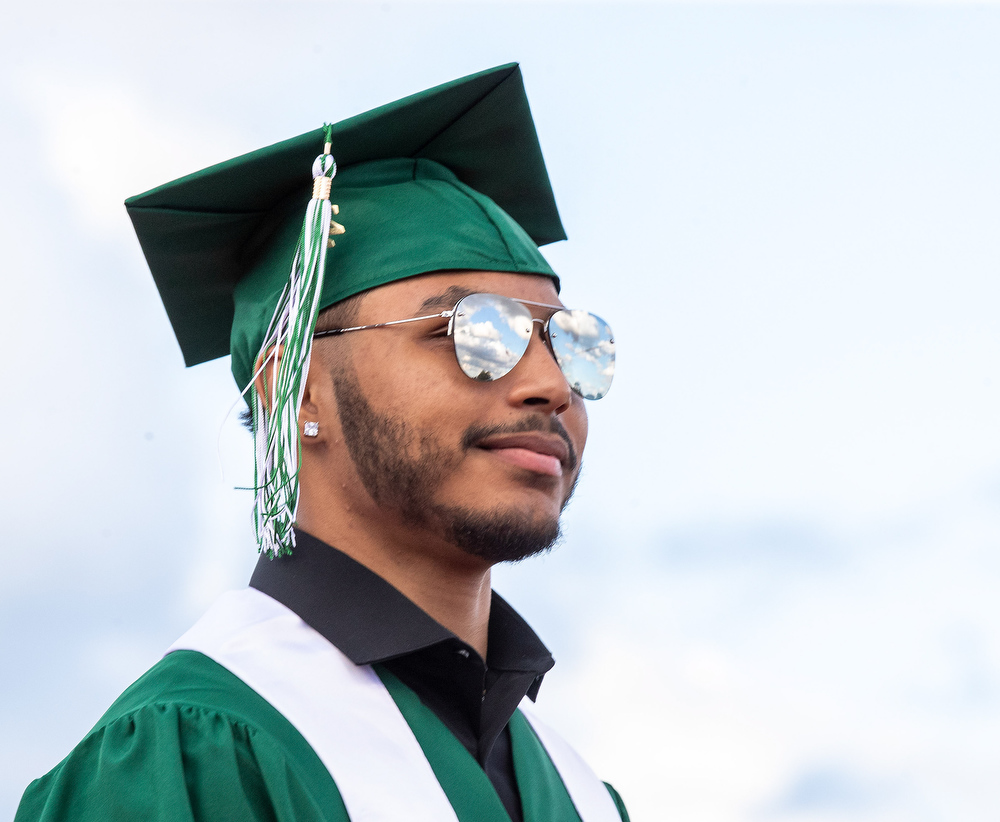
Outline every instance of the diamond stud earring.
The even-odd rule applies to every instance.
[[[303,435],[309,437],[314,437],[318,436],[319,428],[319,423],[315,421],[304,421]]]

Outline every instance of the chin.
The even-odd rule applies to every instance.
[[[466,553],[494,564],[505,562],[518,562],[524,559],[547,552],[561,540],[560,518],[541,517],[529,521],[521,510],[477,512],[460,509],[450,509],[441,513],[448,540]]]

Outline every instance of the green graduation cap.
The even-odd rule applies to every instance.
[[[554,274],[535,247],[565,238],[517,64],[508,64],[450,82],[337,123],[332,128],[331,142],[338,169],[331,194],[347,232],[330,251],[320,308],[371,287],[429,271],[464,268]],[[325,143],[321,128],[189,175],[127,200],[126,206],[188,366],[232,353],[234,374],[241,388],[247,384],[258,347],[289,271],[312,185],[311,165]]]
[[[233,373],[241,389],[251,385],[258,356],[278,345],[285,352],[271,388],[271,405],[265,408],[251,387],[257,459],[257,526],[262,549],[275,554],[287,551],[295,536],[291,529],[297,503],[298,413],[316,318],[321,309],[370,288],[432,271],[471,269],[548,275],[559,282],[537,246],[565,238],[517,64],[510,64],[471,75],[211,167],[128,199],[125,204],[188,366],[231,353]],[[347,232],[327,244],[335,213]]]

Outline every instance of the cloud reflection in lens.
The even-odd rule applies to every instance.
[[[453,334],[459,364],[465,374],[476,380],[494,380],[506,375],[517,363],[526,349],[531,336],[532,320],[530,312],[522,305],[514,301],[487,294],[474,294],[461,300],[456,310]]]
[[[452,330],[458,362],[464,373],[473,379],[486,381],[498,379],[511,371],[526,350],[532,334],[533,320],[530,309],[513,299],[491,294],[474,294],[462,299],[456,307]],[[583,310],[560,310],[553,314],[548,324],[549,337],[556,360],[573,390],[585,399],[599,399],[608,392],[613,377],[615,360],[615,345],[610,327],[599,317]]]
[[[549,321],[549,336],[556,359],[574,391],[585,399],[599,399],[609,391],[614,371],[615,347],[612,330],[602,319],[591,313],[577,309],[556,312]]]

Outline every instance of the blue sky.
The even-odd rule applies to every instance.
[[[495,585],[529,617],[558,658],[539,705],[624,794],[637,820],[992,820],[1000,713],[1000,424],[1000,276],[1000,8],[988,5],[235,3],[191,2],[49,3],[7,11],[0,32],[0,232],[5,250],[4,305],[13,352],[3,363],[5,573],[0,580],[3,652],[0,817],[9,816],[26,782],[55,765],[112,701],[221,591],[243,584],[255,559],[247,496],[250,440],[226,414],[237,395],[224,360],[185,370],[121,204],[124,198],[183,174],[484,67],[519,59],[569,240],[545,249],[564,282],[564,300],[602,315],[616,331],[619,370],[610,396],[593,405],[584,479],[566,518],[565,544],[548,557],[497,572]]]

